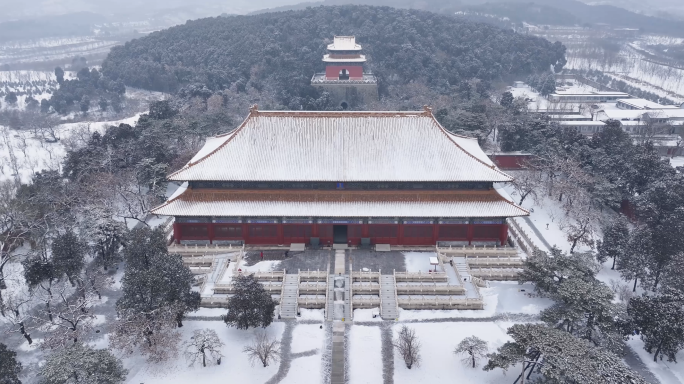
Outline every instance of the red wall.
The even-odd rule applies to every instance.
[[[533,157],[529,154],[511,155],[500,155],[492,154],[494,155],[489,155],[490,159],[500,168],[506,170],[516,170],[525,168],[525,163]]]
[[[349,73],[350,79],[355,80],[359,80],[363,79],[363,66],[344,65],[342,66],[326,66],[326,78],[331,79],[339,79],[339,74],[342,69],[346,69]]]
[[[348,244],[353,245],[360,245],[362,238],[370,238],[372,244],[409,245],[435,245],[437,241],[466,241],[470,242],[487,241],[498,241],[502,246],[507,242],[508,228],[506,224],[483,224],[479,225],[467,224],[450,225],[428,224],[415,225],[411,224],[364,224],[362,225],[348,225]],[[238,240],[243,241],[247,244],[268,245],[282,245],[294,243],[309,243],[311,237],[319,237],[321,245],[325,246],[333,243],[333,225],[325,224],[223,224],[201,223],[174,223],[174,238],[177,244],[182,240]]]

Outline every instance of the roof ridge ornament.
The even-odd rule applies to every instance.
[[[427,116],[432,116],[432,111],[433,109],[427,105],[425,105],[423,106],[424,114]]]
[[[250,115],[254,116],[258,116],[259,115],[258,104],[254,104],[249,108],[250,114]]]

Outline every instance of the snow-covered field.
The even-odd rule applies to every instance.
[[[351,328],[349,336],[349,384],[374,384],[383,382],[383,367],[381,351],[381,329],[376,326],[355,326]]]
[[[116,121],[89,123],[70,123],[61,125],[54,130],[61,141],[54,143],[48,143],[41,139],[34,137],[31,131],[16,131],[0,126],[0,180],[8,180],[14,178],[12,156],[16,159],[17,166],[22,182],[27,182],[31,179],[33,174],[42,170],[56,170],[61,171],[62,161],[66,153],[63,141],[69,139],[72,135],[85,132],[90,134],[96,131],[102,133],[111,125],[117,125],[122,123],[134,125],[140,117],[140,113],[132,117]]]
[[[684,70],[644,60],[639,54],[625,50],[620,53],[620,59],[608,62],[602,62],[598,60],[590,59],[568,55],[568,62],[565,68],[572,69],[582,69],[586,70],[593,69],[599,70],[606,73],[618,75],[625,75],[648,84],[637,85],[645,90],[652,90],[646,87],[649,84],[658,88],[680,95],[680,99],[684,93]]]
[[[239,330],[227,326],[222,321],[187,321],[181,329],[183,341],[187,341],[195,329],[214,329],[225,344],[221,351],[224,357],[221,364],[203,368],[201,366],[189,367],[183,356],[179,356],[167,363],[158,365],[149,365],[143,360],[137,357],[124,359],[124,365],[130,372],[127,378],[127,383],[168,384],[200,383],[207,384],[223,384],[227,382],[244,383],[264,383],[278,371],[278,364],[274,364],[264,368],[259,364],[251,365],[242,349],[251,342],[255,334],[262,329]],[[271,336],[281,340],[284,329],[284,323],[274,323],[264,331]]]
[[[461,362],[461,357],[454,354],[454,350],[459,342],[463,339],[474,335],[486,341],[490,351],[494,351],[511,338],[506,334],[506,329],[514,324],[505,322],[476,323],[463,322],[453,323],[429,323],[411,324],[410,327],[414,329],[421,344],[422,362],[420,366],[407,369],[396,349],[394,353],[394,384],[408,384],[423,383],[427,384],[450,383],[505,384],[510,384],[513,380],[511,375],[505,375],[499,370],[486,372],[482,370],[482,364],[486,363],[481,361],[479,367],[473,368]],[[398,334],[401,324],[393,326],[394,336]]]

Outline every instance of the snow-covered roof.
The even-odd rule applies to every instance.
[[[647,114],[651,117],[658,118],[662,118],[677,119],[684,118],[684,109],[664,109],[662,110],[653,110],[645,111],[645,114]]]
[[[601,121],[559,121],[557,122],[559,125],[576,126],[605,126],[605,123]]]
[[[622,103],[631,106],[635,108],[644,109],[663,109],[678,108],[674,106],[666,106],[653,102],[649,100],[638,98],[632,99],[621,99],[617,100],[618,103]]]
[[[609,119],[620,120],[625,119],[632,120],[641,119],[644,113],[644,110],[632,110],[610,109],[607,109],[599,111]]]
[[[435,217],[456,218],[479,217],[507,217],[528,216],[529,212],[513,203],[510,199],[501,195],[499,191],[495,189],[484,191],[371,191],[307,191],[225,190],[189,189],[181,195],[152,210],[153,214],[173,216],[286,217]]]
[[[629,98],[629,94],[623,92],[593,91],[580,91],[573,89],[559,89],[554,93],[549,96],[624,96],[625,98]]]
[[[359,55],[356,57],[352,57],[348,58],[344,57],[331,57],[331,55],[327,54],[325,54],[323,60],[324,62],[335,63],[365,63],[366,59],[365,55]]]
[[[306,112],[258,111],[255,106],[241,126],[230,134],[211,139],[189,163],[168,177],[172,181],[322,181],[349,182],[456,181],[507,182],[513,179],[498,169],[485,154],[474,139],[449,133],[437,122],[428,107],[423,111],[401,112]]]
[[[362,50],[362,46],[356,43],[355,36],[335,36],[333,43],[328,45],[327,49],[330,51],[358,51]]]

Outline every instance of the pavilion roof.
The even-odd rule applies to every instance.
[[[328,45],[327,49],[330,51],[358,51],[362,50],[361,45],[357,44],[356,41],[355,36],[335,36],[333,43]]]
[[[442,127],[427,108],[423,111],[399,112],[305,112],[258,111],[255,105],[241,126],[230,133],[209,139],[205,145],[189,163],[169,176],[170,181],[323,181],[346,182],[397,182],[420,181],[465,182],[507,182],[513,180],[510,176],[500,171],[481,149],[476,139],[452,134]]]
[[[362,191],[331,190],[325,191],[251,190],[187,189],[162,205],[152,210],[153,214],[173,216],[221,216],[244,217],[430,217],[453,218],[486,217],[513,217],[530,215],[527,211],[500,194],[496,189],[481,191]]]

